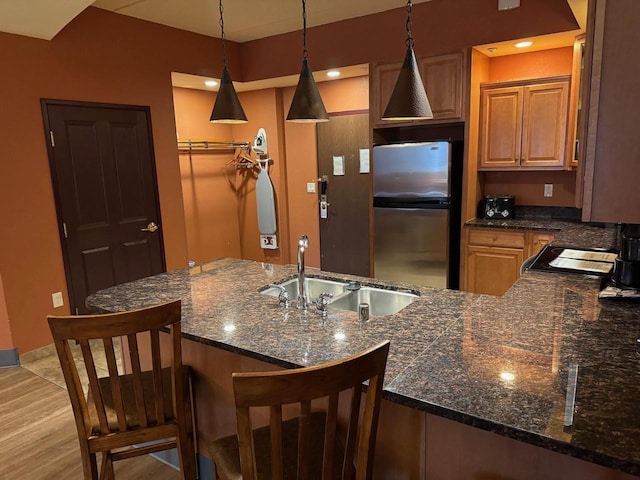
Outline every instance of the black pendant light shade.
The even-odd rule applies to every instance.
[[[296,122],[321,122],[329,120],[329,116],[322,101],[307,59],[304,57],[299,79],[292,101],[286,120]]]
[[[210,118],[210,122],[225,123],[244,123],[248,121],[245,113],[241,105],[226,65],[223,68],[220,86]]]
[[[219,89],[210,118],[210,122],[215,123],[228,123],[232,124],[245,123],[248,121],[245,113],[241,105],[233,84],[227,67],[227,63],[222,0],[219,0],[219,8],[220,18],[219,22],[221,29],[221,38],[223,58],[223,70]]]
[[[385,120],[394,120],[427,119],[433,118],[433,114],[419,72],[413,49],[411,47],[407,47],[406,55],[391,97],[382,117]]]
[[[393,91],[387,106],[382,117],[383,120],[405,120],[428,119],[434,118],[419,72],[413,48],[414,42],[411,31],[411,23],[412,4],[411,0],[407,0],[406,11],[407,9],[406,32],[407,36],[405,41],[407,48],[405,57]]]
[[[301,71],[298,82],[286,120],[293,122],[324,122],[330,120],[314,80],[313,75],[308,62],[308,53],[306,43],[306,0],[302,0],[303,26],[303,59]]]

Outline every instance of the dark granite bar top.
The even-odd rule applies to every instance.
[[[264,286],[295,275],[296,267],[225,258],[118,286],[90,295],[86,305],[98,312],[122,311],[180,298],[183,305],[183,331],[186,338],[285,367],[312,365],[350,355],[385,340],[392,341],[385,381],[385,398],[394,402],[635,475],[640,475],[640,344],[640,304],[598,299],[599,279],[579,275],[527,272],[502,298],[387,282],[308,269],[308,274],[365,281],[387,287],[409,288],[420,292],[420,298],[393,316],[372,316],[367,323],[360,323],[355,312],[331,309],[326,320],[314,313],[279,307],[275,298],[258,293]],[[615,241],[615,229],[569,222],[559,226],[556,242],[585,247],[610,247]],[[567,386],[571,378],[576,378],[575,405],[571,427],[564,427]]]

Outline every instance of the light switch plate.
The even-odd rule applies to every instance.
[[[62,293],[63,292],[54,292],[56,293],[52,293],[52,303],[54,308],[62,307],[64,304]]]
[[[552,197],[553,195],[553,184],[545,184],[544,187],[544,197]]]
[[[305,185],[307,185],[307,193],[315,193],[316,191],[316,186],[314,182],[309,182]]]
[[[498,0],[498,10],[507,10],[520,7],[520,0]]]

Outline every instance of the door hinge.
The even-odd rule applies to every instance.
[[[63,229],[64,237],[67,238],[68,238],[68,236],[67,227],[65,222],[64,221],[62,225]]]
[[[50,135],[50,141],[51,147],[55,147],[55,142],[54,133],[51,129],[49,133]]]

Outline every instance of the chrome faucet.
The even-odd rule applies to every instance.
[[[303,310],[308,310],[308,297],[305,286],[305,267],[304,258],[305,250],[309,245],[309,241],[307,235],[303,234],[300,238],[298,244],[298,254],[297,258],[298,264],[298,285],[297,308]]]

